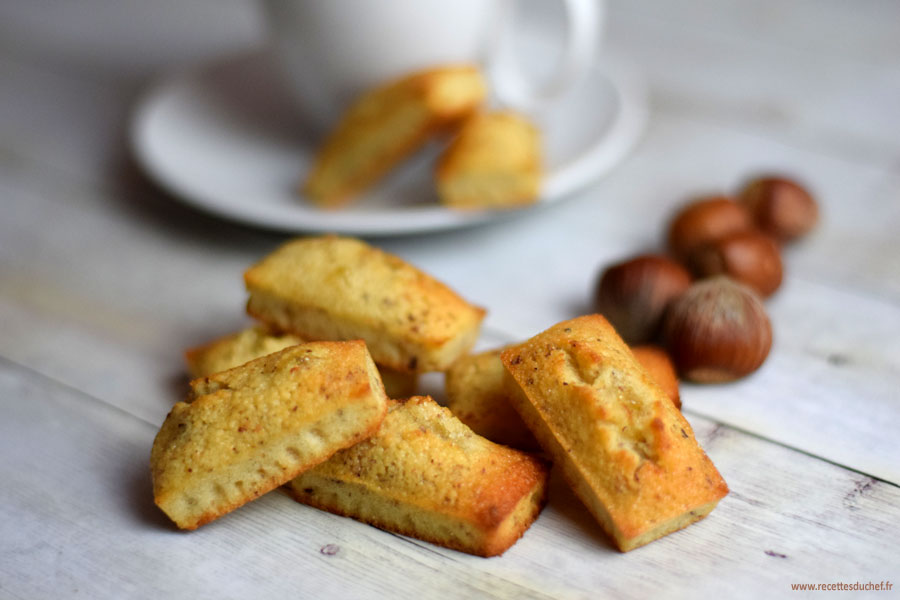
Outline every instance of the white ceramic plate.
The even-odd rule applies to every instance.
[[[259,52],[228,59],[167,78],[149,91],[134,114],[131,133],[132,150],[146,171],[159,183],[188,204],[214,214],[248,224],[290,232],[330,232],[368,236],[409,234],[458,228],[498,219],[518,211],[458,212],[438,205],[432,178],[434,159],[441,148],[433,146],[424,150],[364,196],[340,211],[321,211],[296,193],[299,183],[311,161],[317,143],[298,120],[266,54]],[[543,133],[546,174],[539,203],[554,203],[605,174],[628,154],[642,131],[647,115],[645,96],[628,71],[595,70],[553,107],[534,117]]]

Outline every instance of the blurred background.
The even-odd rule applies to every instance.
[[[798,0],[789,1],[695,0],[685,2],[615,0],[607,4],[604,34],[598,46],[599,61],[622,60],[635,66],[649,86],[651,120],[638,151],[596,190],[608,204],[610,198],[628,198],[614,207],[628,227],[618,226],[613,236],[655,240],[666,216],[637,220],[662,202],[674,205],[688,194],[730,189],[755,171],[770,169],[794,173],[819,188],[833,220],[827,219],[814,252],[801,259],[808,271],[829,278],[835,274],[878,294],[900,300],[900,253],[888,232],[899,223],[897,175],[900,159],[900,3],[887,0],[853,2]],[[141,93],[180,69],[265,45],[265,26],[256,2],[234,0],[161,0],[154,2],[8,0],[0,4],[0,149],[9,160],[30,160],[93,179],[122,175],[121,164],[131,160],[127,148],[128,119]],[[522,0],[523,26],[554,30],[563,21],[555,1]],[[863,218],[875,209],[884,214],[878,219]]]
[[[798,0],[789,1],[703,0],[673,3],[662,0],[612,1],[607,4],[608,18],[602,50],[640,66],[651,81],[655,108],[721,121],[738,118],[814,145],[819,138],[838,142],[859,159],[887,149],[898,150],[898,125],[889,118],[900,104],[900,5],[890,0],[868,0],[857,2]],[[255,2],[235,0],[158,0],[154,2],[118,2],[111,0],[7,0],[0,4],[0,47],[6,74],[20,63],[39,65],[51,72],[70,73],[77,71],[86,84],[113,81],[138,85],[175,67],[189,65],[263,43],[264,23]],[[543,24],[560,18],[554,2],[523,0],[525,23]],[[25,91],[4,84],[4,95]]]

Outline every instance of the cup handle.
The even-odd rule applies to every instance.
[[[567,33],[563,53],[559,62],[549,80],[538,84],[525,76],[513,48],[512,23],[517,4],[516,0],[507,0],[504,4],[501,19],[506,25],[501,31],[490,54],[489,72],[496,96],[502,105],[526,112],[535,112],[555,100],[579,81],[593,62],[599,22],[603,15],[603,0],[563,0],[567,25]]]

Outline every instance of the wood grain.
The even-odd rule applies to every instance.
[[[263,31],[248,4],[195,0],[127,8],[91,0],[76,11],[22,1],[0,5],[0,452],[0,596],[14,598],[99,597],[403,597],[594,598],[791,596],[790,583],[875,582],[896,578],[900,543],[900,444],[892,426],[900,420],[900,247],[896,233],[900,228],[900,45],[898,4],[876,0],[836,2],[609,2],[607,37],[601,53],[636,64],[648,79],[653,117],[638,150],[609,176],[550,210],[533,211],[494,227],[378,242],[490,310],[479,349],[526,338],[558,321],[588,312],[594,277],[604,265],[659,246],[667,218],[680,203],[699,193],[733,191],[746,177],[763,170],[785,171],[808,182],[822,205],[823,223],[807,240],[785,251],[786,285],[767,303],[775,326],[775,349],[761,372],[732,386],[683,386],[685,413],[733,491],[705,521],[627,555],[618,554],[558,476],[553,481],[550,504],[525,537],[502,557],[486,561],[395,535],[300,505],[275,492],[194,533],[178,533],[153,505],[147,463],[152,438],[172,403],[185,393],[182,349],[245,326],[241,272],[285,238],[201,216],[148,182],[134,167],[124,146],[130,110],[151,76],[261,42]],[[524,20],[534,28],[553,20],[546,6]],[[441,376],[428,376],[425,384],[440,396]]]
[[[0,475],[4,482],[0,495],[5,514],[0,526],[4,560],[0,564],[4,595],[38,597],[77,592],[88,596],[197,597],[220,591],[233,595],[321,594],[327,597],[485,597],[588,598],[598,593],[620,597],[727,593],[731,597],[756,597],[757,590],[785,591],[793,581],[881,580],[891,576],[900,547],[900,489],[697,417],[691,419],[698,437],[731,486],[732,492],[706,520],[625,556],[615,551],[592,518],[559,478],[554,478],[549,506],[523,539],[501,558],[481,559],[399,536],[297,504],[279,492],[272,493],[193,533],[177,532],[152,502],[147,460],[157,426],[2,359],[0,369]],[[53,577],[30,568],[35,564],[52,565]]]

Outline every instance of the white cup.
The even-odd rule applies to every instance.
[[[568,25],[562,55],[552,77],[538,84],[525,74],[513,50],[512,14],[516,7],[516,0],[262,0],[274,48],[286,80],[304,117],[319,129],[329,126],[360,93],[374,86],[416,71],[440,65],[465,63],[481,65],[487,69],[494,96],[502,105],[528,112],[542,108],[569,89],[590,66],[594,53],[598,28],[602,17],[602,0],[555,0],[564,6]]]

